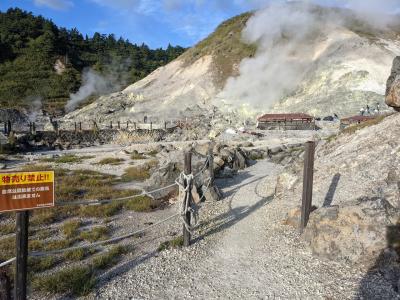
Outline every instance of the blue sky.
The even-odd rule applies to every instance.
[[[254,9],[272,1],[281,2],[292,0],[0,0],[0,10],[4,11],[11,7],[18,7],[53,20],[57,25],[68,28],[76,27],[79,31],[90,36],[96,31],[107,34],[112,33],[139,44],[143,42],[153,48],[158,47],[166,47],[169,43],[186,47],[191,46],[205,37],[215,29],[222,21],[240,13]],[[400,12],[400,0],[301,0],[299,1],[314,2],[325,5],[346,6],[360,11],[364,10],[375,13],[378,9],[387,12]]]
[[[217,25],[227,18],[249,10],[257,6],[257,0],[0,0],[0,10],[4,11],[11,7],[18,7],[53,20],[57,25],[68,28],[75,27],[84,34],[92,35],[97,31],[103,33],[114,33],[117,37],[121,36],[128,39],[132,42],[139,43],[144,42],[152,47],[165,47],[170,43],[174,45],[191,46],[212,32]]]

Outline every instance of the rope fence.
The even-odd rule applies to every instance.
[[[75,246],[65,248],[51,251],[39,252],[33,252],[29,253],[29,256],[34,257],[41,257],[49,255],[56,255],[73,250],[91,248],[117,242],[151,230],[160,225],[180,216],[182,220],[184,231],[184,240],[185,238],[185,232],[189,237],[198,224],[198,211],[200,207],[191,201],[194,179],[200,177],[207,169],[212,160],[208,154],[204,163],[200,170],[194,175],[190,171],[190,175],[183,172],[179,176],[174,183],[167,186],[149,191],[145,191],[139,194],[114,199],[100,200],[95,199],[91,200],[67,202],[68,201],[58,201],[56,204],[57,207],[73,206],[81,206],[102,205],[117,201],[123,201],[130,200],[135,198],[154,194],[171,188],[176,186],[179,187],[181,202],[178,206],[179,212],[146,227],[126,234],[93,243]],[[199,202],[203,201],[205,197],[205,192],[209,190],[213,181],[210,175],[201,185],[206,187],[202,195],[199,199]],[[0,264],[0,268],[4,267],[13,263],[17,259],[15,257],[1,263]],[[191,154],[189,151],[190,156],[188,163],[185,159],[185,167],[189,163],[191,169]],[[189,245],[190,241],[184,241],[184,244]],[[193,220],[193,224],[190,222]]]

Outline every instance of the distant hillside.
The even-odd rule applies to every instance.
[[[259,12],[249,12],[227,20],[205,39],[189,49],[174,61],[156,70],[143,79],[129,86],[120,92],[100,97],[97,101],[67,115],[65,120],[85,119],[89,120],[140,119],[146,116],[153,120],[188,117],[214,113],[216,105],[222,111],[240,111],[237,122],[242,124],[244,117],[255,121],[255,115],[264,112],[302,112],[320,116],[336,113],[341,117],[357,114],[361,108],[368,105],[374,109],[379,104],[380,109],[386,109],[384,102],[385,87],[394,56],[400,55],[400,26],[377,29],[348,10],[315,6],[305,12],[307,18],[312,20],[315,30],[310,29],[304,41],[302,35],[289,50],[283,46],[291,43],[292,37],[296,35],[296,26],[292,25],[292,32],[275,35],[272,43],[266,47],[261,44],[269,44],[269,40],[261,37],[271,29],[272,34],[280,28],[287,28],[282,24],[266,23],[268,18]],[[242,34],[257,22],[261,23],[261,27],[254,30],[253,39],[244,40]],[[285,8],[285,12],[296,14],[300,10],[293,4]],[[323,27],[325,20],[334,20],[332,25]],[[275,17],[274,22],[285,22]],[[306,71],[296,73],[296,69]],[[282,17],[289,17],[282,12]]]
[[[0,13],[0,107],[30,107],[33,101],[39,97],[43,99],[44,108],[48,110],[59,110],[63,108],[71,93],[76,92],[81,84],[81,73],[84,68],[91,67],[101,74],[108,74],[112,84],[117,88],[123,87],[142,79],[155,69],[168,63],[180,55],[185,49],[178,46],[174,47],[170,46],[165,50],[161,49],[151,49],[145,44],[137,45],[121,38],[117,39],[114,35],[103,35],[96,32],[92,37],[84,36],[76,29],[59,28],[51,21],[39,16],[35,16],[31,13],[16,8]]]

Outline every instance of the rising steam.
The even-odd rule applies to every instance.
[[[104,67],[104,75],[101,74],[90,68],[85,69],[82,74],[82,85],[76,93],[70,94],[70,98],[65,107],[66,112],[71,112],[81,103],[90,96],[95,95],[104,95],[121,89],[122,86],[126,84],[127,78],[127,70],[131,63],[131,59],[126,59],[119,62],[114,61],[109,65]]]
[[[338,0],[334,4],[341,6],[341,10],[324,8],[311,3],[320,1],[306,1],[286,3],[275,1],[257,12],[251,17],[242,33],[243,40],[249,44],[257,44],[257,54],[252,58],[244,59],[239,66],[239,76],[229,78],[222,92],[217,96],[217,100],[224,102],[228,108],[242,109],[247,112],[264,110],[270,108],[277,102],[294,93],[310,71],[317,66],[319,61],[323,60],[326,49],[322,52],[317,46],[329,39],[336,39],[331,34],[335,28],[343,28],[343,24],[357,20],[369,28],[368,30],[381,29],[393,23],[394,17],[386,15],[390,10],[400,6],[399,1],[358,0],[354,1]],[[343,8],[353,9],[352,11]]]

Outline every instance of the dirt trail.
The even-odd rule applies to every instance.
[[[166,251],[152,257],[99,288],[97,298],[140,299],[307,299],[350,299],[356,297],[359,282],[362,278],[361,274],[348,266],[330,262],[325,262],[313,257],[295,230],[281,224],[289,204],[275,201],[271,198],[275,187],[276,176],[281,167],[265,161],[260,162],[241,172],[235,178],[218,182],[222,187],[225,197],[223,201],[211,204],[201,213],[203,224],[198,231],[199,235],[193,246],[187,249]]]

